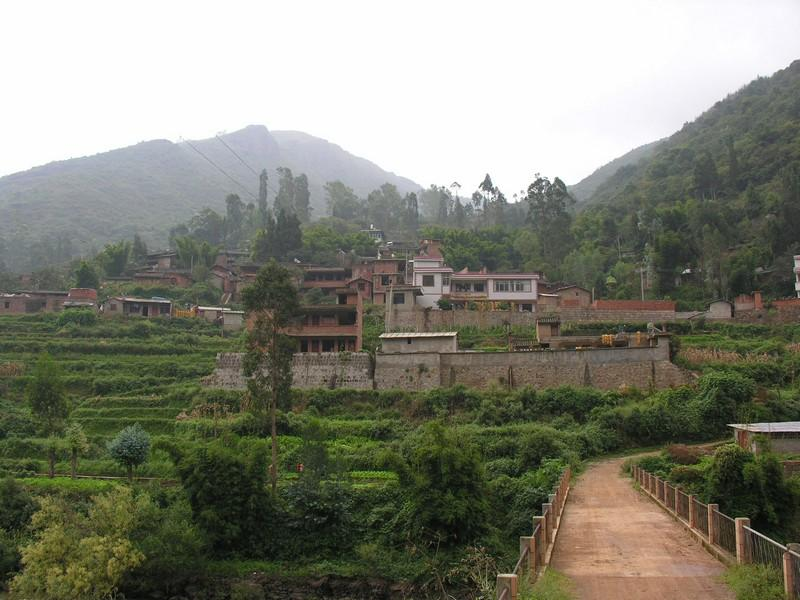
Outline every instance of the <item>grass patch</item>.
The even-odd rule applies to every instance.
[[[723,580],[728,584],[735,593],[737,600],[784,600],[783,577],[779,571],[771,567],[764,565],[749,564],[730,567],[723,576]]]
[[[532,586],[524,582],[520,587],[519,596],[520,600],[572,600],[575,598],[572,581],[562,574],[549,567],[543,575]]]

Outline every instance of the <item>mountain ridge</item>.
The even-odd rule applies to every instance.
[[[401,193],[420,190],[420,186],[411,180],[383,169],[367,159],[353,155],[337,145],[303,132],[278,132],[277,137],[262,125],[252,125],[219,136],[231,150],[215,137],[177,142],[159,138],[91,155],[52,162],[0,177],[0,267],[29,270],[77,255],[91,253],[107,242],[140,234],[149,243],[164,244],[170,227],[187,220],[203,207],[224,211],[224,198],[231,193],[238,194],[245,203],[254,201],[258,193],[258,173],[266,167],[270,178],[270,203],[278,187],[276,167],[283,166],[308,175],[314,216],[326,214],[324,184],[328,181],[339,179],[363,197],[386,182],[396,185]]]

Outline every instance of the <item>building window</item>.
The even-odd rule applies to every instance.
[[[449,286],[450,284],[450,275],[448,274],[443,274],[442,277],[442,285],[445,286]]]
[[[333,352],[335,351],[334,340],[322,340],[322,352]]]
[[[530,281],[522,280],[498,280],[494,282],[494,292],[530,292],[531,290]]]
[[[394,305],[401,304],[405,304],[405,293],[394,293],[393,296],[392,302]]]
[[[433,287],[434,285],[434,276],[432,275],[423,275],[422,279],[422,283],[423,287]]]
[[[4,302],[4,307],[5,309],[9,309],[10,307],[10,302]]]
[[[117,309],[117,305],[116,303],[112,303],[109,305],[110,311],[116,311]]]
[[[166,304],[162,304],[160,308],[160,314],[163,315],[167,315],[171,313],[171,309],[170,305]]]
[[[363,282],[359,282],[358,285],[358,290],[363,291],[365,290],[365,283]]]
[[[412,343],[412,339],[411,338],[407,338],[407,344],[411,344]]]
[[[392,285],[391,284],[391,277],[388,275],[382,275],[381,278],[381,285],[386,286]]]
[[[477,292],[481,293],[485,291],[485,284],[481,282],[482,283],[475,283],[474,286],[474,291]]]

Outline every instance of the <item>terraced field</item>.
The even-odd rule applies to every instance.
[[[70,418],[82,425],[92,444],[89,455],[79,463],[81,473],[100,475],[122,475],[122,470],[105,456],[105,442],[125,427],[139,422],[154,438],[174,435],[178,414],[192,406],[193,400],[200,391],[199,380],[213,370],[216,352],[236,350],[240,338],[222,339],[218,328],[200,320],[184,319],[149,321],[136,320],[100,319],[94,324],[78,324],[56,315],[0,316],[0,466],[0,470],[20,473],[45,472],[46,440],[37,437],[24,401],[24,391],[30,379],[31,368],[43,351],[49,353],[57,363],[70,396],[71,410]],[[163,452],[156,450],[140,475],[172,476],[172,464]],[[57,473],[67,473],[69,468],[65,455],[57,467]]]

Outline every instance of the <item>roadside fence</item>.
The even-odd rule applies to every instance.
[[[549,562],[553,544],[554,544],[561,516],[569,493],[571,477],[571,470],[568,466],[561,476],[552,494],[549,495],[548,502],[542,505],[542,515],[533,517],[533,530],[531,535],[520,537],[519,542],[520,551],[518,559],[511,573],[498,574],[496,581],[496,600],[517,600],[520,581],[525,577],[529,583],[534,583],[539,574]]]
[[[637,466],[632,466],[631,475],[642,490],[671,513],[682,523],[722,556],[727,562],[741,564],[761,564],[772,568],[783,575],[785,595],[789,600],[800,600],[800,544],[783,545],[751,528],[749,518],[732,518],[719,511],[718,504],[705,504],[659,477]]]

